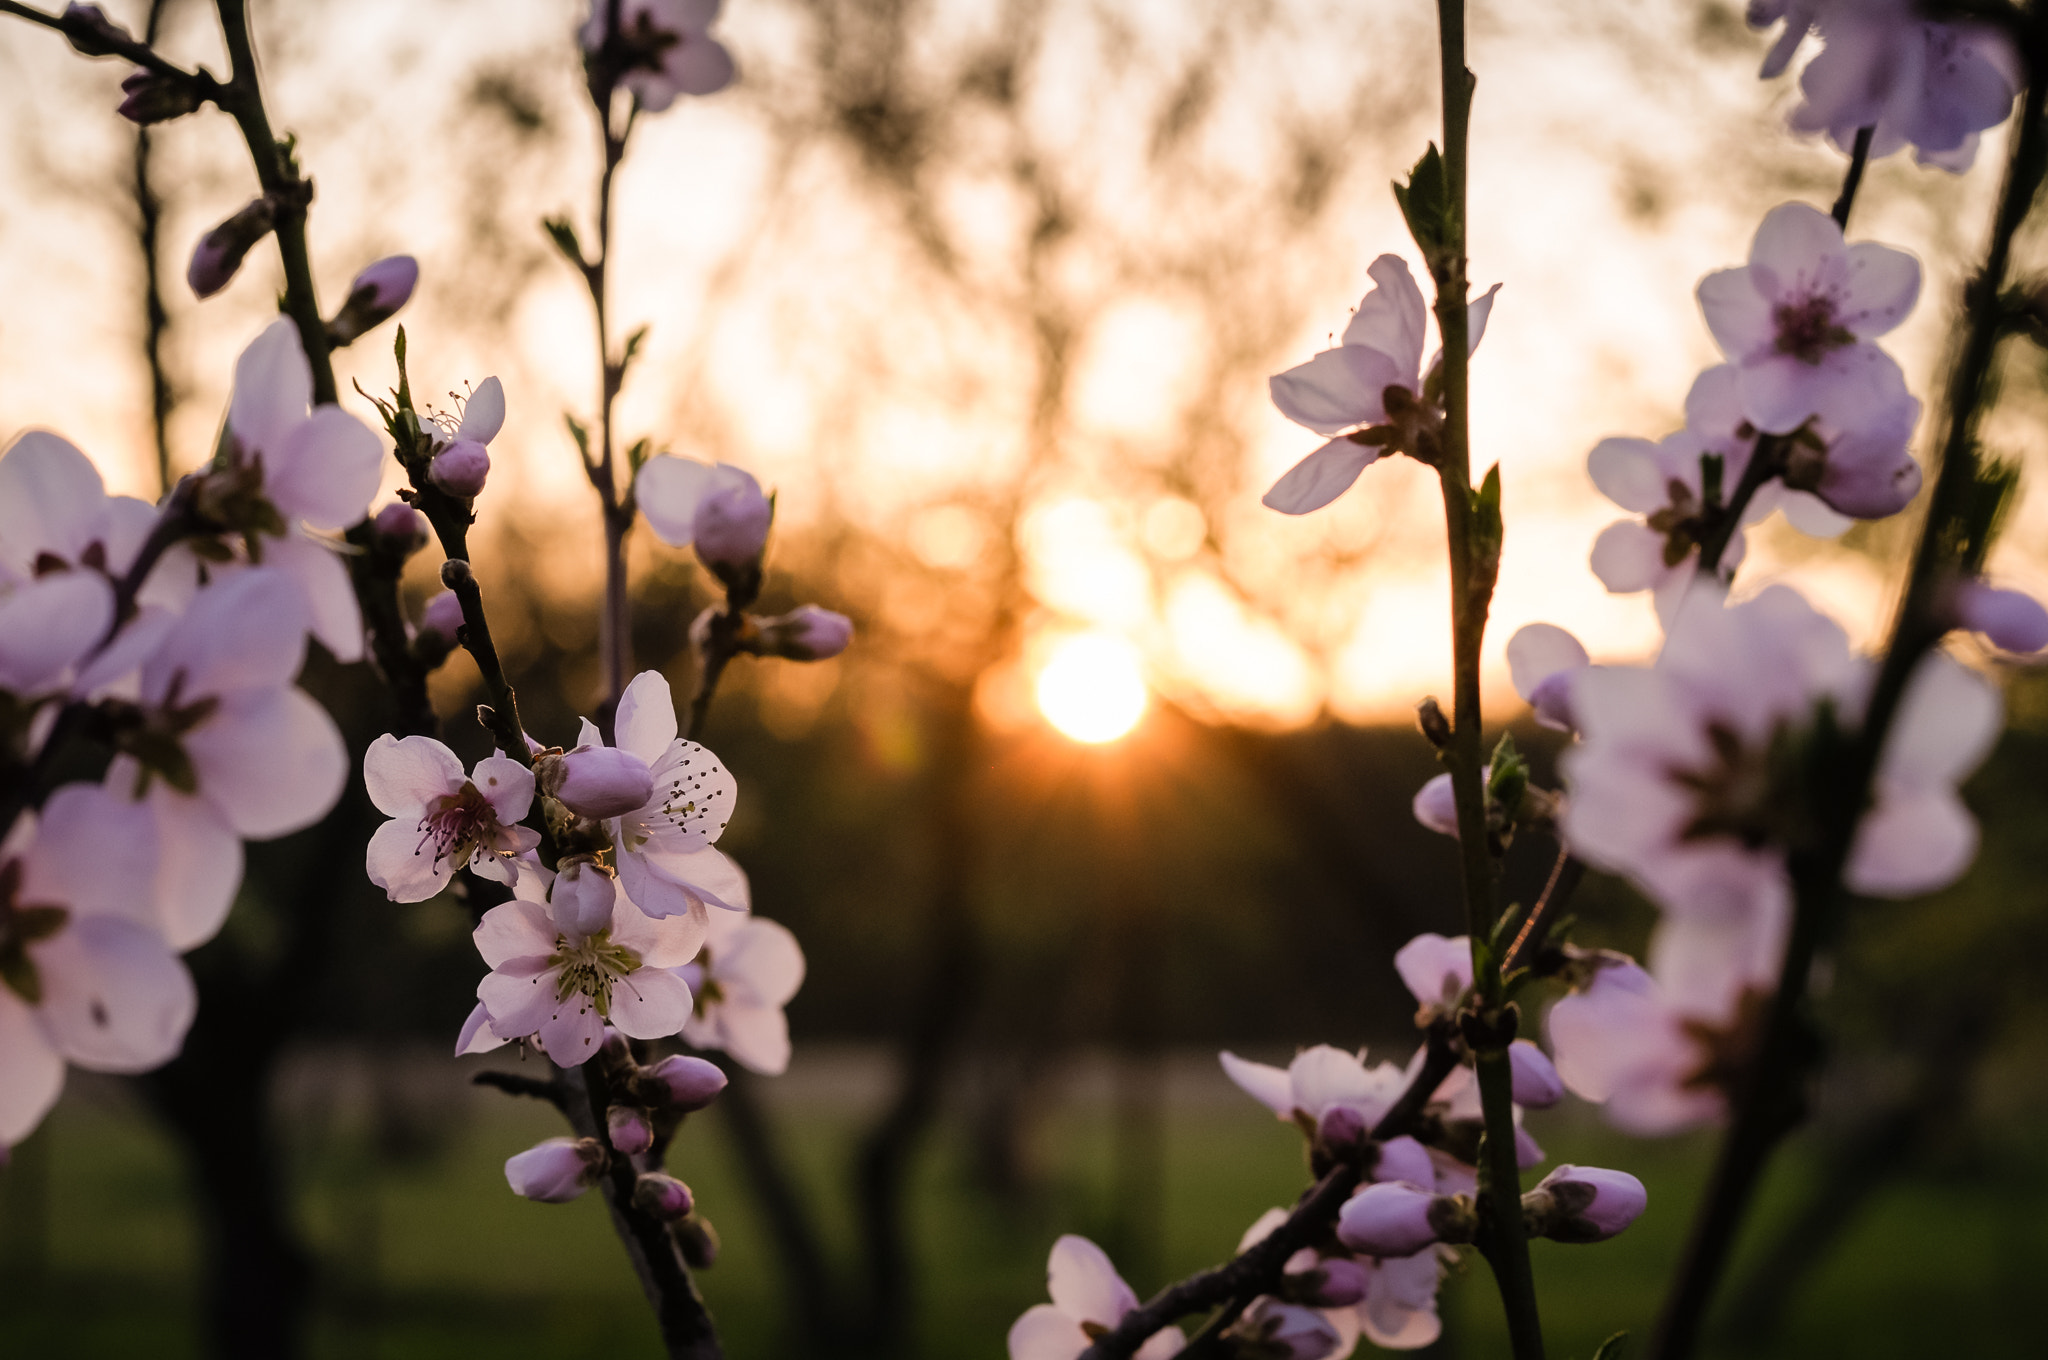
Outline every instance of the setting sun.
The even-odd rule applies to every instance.
[[[1049,722],[1067,737],[1083,743],[1107,743],[1127,734],[1143,715],[1149,698],[1136,649],[1123,638],[1102,631],[1078,634],[1059,643],[1038,676],[1036,690],[1037,704]]]

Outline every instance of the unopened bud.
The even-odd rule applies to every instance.
[[[430,528],[425,516],[411,506],[401,502],[394,501],[379,511],[373,521],[374,531],[386,547],[404,557],[409,557],[427,544]]]
[[[720,1243],[717,1233],[709,1221],[694,1214],[670,1226],[687,1265],[694,1269],[708,1269],[716,1263],[720,1253]]]
[[[1426,1147],[1413,1137],[1405,1135],[1382,1142],[1370,1178],[1378,1182],[1403,1181],[1420,1186],[1433,1185],[1435,1177],[1435,1167]]]
[[[1306,1292],[1305,1301],[1318,1308],[1340,1308],[1354,1305],[1365,1299],[1371,1279],[1365,1267],[1351,1257],[1327,1257],[1303,1276],[1302,1283]]]
[[[1411,806],[1413,814],[1419,823],[1432,831],[1455,837],[1458,833],[1457,813],[1452,777],[1448,772],[1434,776],[1426,782],[1413,798]]]
[[[1533,1041],[1518,1039],[1510,1044],[1508,1052],[1510,1062],[1512,1099],[1515,1103],[1528,1108],[1546,1108],[1559,1102],[1563,1098],[1565,1087],[1550,1058]]]
[[[2034,598],[2020,591],[1993,587],[1980,580],[1966,580],[1953,587],[1948,596],[1948,611],[1955,625],[1982,635],[1995,647],[2007,652],[2029,654],[2048,648],[2048,611]]]
[[[139,67],[121,82],[124,98],[116,110],[121,116],[140,126],[147,126],[171,120],[193,112],[201,105],[203,99],[195,82],[180,76],[173,76]]]
[[[538,1202],[558,1203],[576,1199],[601,1174],[606,1162],[605,1149],[594,1139],[553,1138],[510,1158],[505,1165],[506,1180],[515,1193]]]
[[[653,796],[654,782],[649,766],[631,753],[615,747],[583,745],[560,755],[546,756],[535,762],[536,781],[542,792],[558,800],[577,815],[595,820],[619,816],[646,806]]]
[[[697,505],[693,522],[693,543],[700,558],[709,568],[744,568],[758,562],[765,548],[773,513],[772,503],[763,493],[755,477],[741,469],[721,466],[717,480],[704,492]]]
[[[420,273],[416,259],[408,254],[379,259],[361,271],[353,281],[345,302],[328,326],[330,341],[335,347],[343,347],[391,317],[407,303],[415,288]]]
[[[606,1025],[602,1032],[600,1051],[604,1058],[614,1064],[624,1065],[632,1060],[632,1052],[630,1040],[620,1031],[611,1025]]]
[[[1256,1298],[1225,1334],[1234,1345],[1233,1353],[1248,1360],[1326,1360],[1340,1350],[1344,1342],[1334,1324],[1314,1309],[1284,1302],[1270,1295]]]
[[[1452,739],[1452,727],[1435,697],[1427,697],[1417,705],[1417,716],[1420,729],[1433,746],[1439,749],[1447,747]]]
[[[1336,1104],[1325,1111],[1317,1125],[1317,1139],[1333,1154],[1343,1156],[1356,1151],[1369,1134],[1369,1129],[1361,1112],[1354,1107]]]
[[[1438,1241],[1469,1242],[1476,1228],[1476,1211],[1466,1197],[1438,1196],[1410,1182],[1379,1182],[1363,1187],[1340,1211],[1337,1236],[1347,1247],[1362,1254],[1378,1257],[1409,1257]]]
[[[466,499],[476,497],[484,488],[490,468],[490,456],[484,444],[473,440],[459,439],[448,444],[434,455],[429,466],[429,477],[435,485],[451,496]]]
[[[613,1148],[620,1153],[632,1155],[647,1151],[653,1144],[653,1129],[645,1112],[635,1107],[622,1105],[611,1105],[607,1112],[607,1133]]]
[[[1648,1194],[1640,1181],[1628,1173],[1606,1169],[1560,1165],[1522,1199],[1528,1234],[1570,1243],[1588,1243],[1608,1239],[1628,1227],[1645,1209]]]
[[[197,297],[204,299],[220,291],[235,275],[248,252],[273,229],[274,209],[266,196],[254,200],[205,234],[196,246],[188,268],[188,284]]]
[[[728,1081],[726,1073],[709,1060],[689,1055],[672,1055],[650,1066],[641,1075],[645,1084],[671,1108],[681,1112],[689,1112],[705,1108],[723,1091]]]
[[[846,616],[807,603],[786,615],[757,621],[760,637],[759,650],[766,654],[802,661],[824,660],[840,654],[850,643],[854,626]]]
[[[688,1217],[694,1206],[694,1196],[682,1181],[662,1173],[647,1173],[639,1176],[634,1186],[633,1203],[642,1212],[666,1222],[673,1222]]]
[[[62,30],[76,51],[90,57],[117,55],[126,47],[134,45],[134,38],[130,32],[104,14],[99,5],[71,3],[66,6],[60,21]]]
[[[458,642],[458,631],[465,625],[460,598],[452,591],[442,591],[429,599],[423,607],[419,628],[422,633],[430,632],[439,635],[452,647]]]
[[[589,859],[574,859],[560,870],[549,892],[550,915],[557,929],[573,940],[585,938],[609,927],[616,902],[616,887],[609,870]]]

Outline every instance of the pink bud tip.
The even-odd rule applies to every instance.
[[[1518,1039],[1511,1044],[1509,1050],[1513,1102],[1528,1108],[1546,1108],[1559,1102],[1565,1093],[1563,1083],[1549,1057],[1531,1041]]]
[[[1318,1125],[1318,1137],[1326,1147],[1338,1152],[1354,1149],[1367,1135],[1369,1131],[1362,1113],[1352,1106],[1336,1105],[1325,1111]]]
[[[1435,1167],[1427,1149],[1413,1137],[1403,1135],[1380,1144],[1379,1154],[1372,1171],[1373,1181],[1403,1181],[1420,1186],[1431,1186],[1435,1181]]]
[[[613,1148],[620,1153],[633,1155],[647,1151],[653,1144],[653,1129],[644,1111],[629,1106],[613,1105],[607,1110],[607,1131]]]
[[[452,646],[457,640],[457,635],[464,622],[460,600],[452,591],[443,591],[429,599],[424,606],[419,626],[421,631],[438,633]]]
[[[417,284],[419,273],[418,261],[408,254],[379,259],[362,270],[352,282],[351,293],[365,289],[370,295],[369,304],[387,317],[403,307],[409,300]]]
[[[688,1187],[681,1181],[661,1173],[646,1173],[637,1178],[633,1196],[635,1206],[654,1217],[671,1222],[687,1217],[694,1207],[694,1197]]]
[[[1338,1308],[1354,1305],[1365,1299],[1371,1278],[1362,1264],[1348,1257],[1325,1258],[1312,1274],[1317,1277],[1311,1285],[1315,1307]]]
[[[765,548],[773,512],[772,504],[763,493],[757,480],[740,469],[732,468],[698,501],[693,523],[693,541],[699,557],[709,567],[742,568],[758,561]]]
[[[1992,587],[1981,581],[1972,580],[1958,585],[1951,598],[1952,612],[1960,626],[1983,635],[1994,646],[2006,652],[2029,654],[2048,648],[2048,610],[2032,597],[2020,591]]]
[[[563,866],[549,891],[549,912],[556,928],[571,939],[579,941],[611,926],[617,896],[615,883],[608,870],[588,859],[575,859]]]
[[[433,457],[428,472],[434,484],[450,495],[460,498],[472,498],[483,490],[490,468],[490,458],[487,448],[481,443],[471,440],[456,440],[449,444]]]
[[[1438,1234],[1430,1221],[1430,1210],[1436,1196],[1407,1182],[1382,1182],[1365,1186],[1345,1204],[1339,1215],[1338,1237],[1347,1247],[1363,1254],[1379,1257],[1410,1257],[1438,1240]]]
[[[604,1162],[604,1149],[593,1139],[553,1138],[510,1158],[505,1165],[506,1180],[515,1193],[538,1202],[560,1203],[578,1198],[598,1174]]]
[[[1624,1231],[1644,1211],[1647,1201],[1646,1189],[1639,1180],[1626,1172],[1597,1168],[1560,1165],[1540,1182],[1536,1190],[1549,1192],[1557,1210],[1546,1234],[1557,1240],[1580,1243],[1604,1240]]]
[[[667,1102],[671,1107],[686,1112],[706,1108],[727,1086],[728,1076],[715,1064],[705,1059],[689,1055],[673,1055],[647,1068],[647,1075],[665,1088]]]
[[[375,533],[391,547],[407,555],[417,551],[426,545],[430,527],[424,515],[409,505],[395,501],[382,508],[373,521]]]
[[[580,816],[600,820],[623,815],[646,806],[653,797],[654,783],[649,765],[627,751],[608,746],[580,746],[561,756],[545,758],[535,772],[541,788]]]

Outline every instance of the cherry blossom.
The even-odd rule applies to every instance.
[[[2021,82],[2018,56],[2007,37],[1990,24],[1933,21],[1914,0],[1752,0],[1747,18],[1752,27],[1766,28],[1783,18],[1786,25],[1765,62],[1761,75],[1770,79],[1785,70],[1795,49],[1810,30],[1818,29],[1824,45],[1799,77],[1803,98],[1789,119],[1795,132],[1824,133],[1837,148],[1848,153],[1862,128],[1874,128],[1869,155],[1883,158],[1911,144],[1918,162],[1959,173],[1973,163],[1980,135],[2008,117]]]
[[[1099,1246],[1087,1239],[1072,1234],[1060,1236],[1051,1250],[1048,1266],[1048,1286],[1051,1302],[1030,1307],[1013,1325],[1007,1336],[1009,1360],[1076,1360],[1092,1343],[1092,1333],[1114,1329],[1140,1302]],[[1152,1336],[1135,1351],[1136,1360],[1160,1360],[1178,1353],[1186,1344],[1185,1333],[1171,1325]]]
[[[1368,1070],[1362,1052],[1354,1055],[1324,1044],[1301,1050],[1285,1069],[1243,1059],[1227,1051],[1219,1055],[1224,1071],[1240,1088],[1273,1110],[1284,1121],[1294,1121],[1298,1115],[1319,1126],[1333,1110],[1344,1109],[1359,1115],[1369,1130],[1403,1093],[1406,1083],[1402,1070],[1385,1061]]]
[[[1605,952],[1584,962],[1581,982],[1553,1006],[1546,1021],[1561,1078],[1574,1095],[1604,1106],[1607,1119],[1625,1132],[1646,1136],[1674,1133],[1718,1119],[1726,1110],[1727,1095],[1718,1082],[1709,1079],[1716,1056],[1708,1038],[1734,1029],[1743,979],[1738,977],[1727,1002],[1690,1015],[1676,1006],[1650,974],[1627,957]]]
[[[1430,1246],[1409,1257],[1351,1259],[1343,1256],[1319,1258],[1314,1248],[1303,1248],[1285,1263],[1284,1273],[1291,1281],[1304,1282],[1315,1272],[1324,1272],[1339,1284],[1340,1295],[1320,1304],[1322,1315],[1338,1331],[1339,1343],[1332,1356],[1350,1356],[1361,1335],[1385,1349],[1416,1349],[1432,1344],[1440,1334],[1436,1292],[1443,1276],[1438,1247]],[[1240,1256],[1279,1227],[1288,1217],[1285,1210],[1271,1209],[1246,1231],[1237,1249]]]
[[[1809,822],[1798,756],[1827,704],[1838,722],[1854,722],[1862,707],[1872,668],[1851,656],[1843,631],[1787,587],[1772,587],[1747,603],[1726,607],[1707,592],[1695,592],[1681,609],[1654,667],[1601,667],[1581,674],[1572,687],[1586,735],[1560,762],[1570,792],[1560,826],[1573,851],[1594,865],[1632,877],[1660,906],[1701,926],[1766,932],[1789,910],[1786,852]],[[1908,687],[1875,778],[1874,805],[1861,822],[1845,876],[1854,891],[1890,896],[1915,895],[1953,882],[1974,855],[1977,829],[1954,786],[1984,756],[2000,725],[2000,704],[1995,689],[1938,651],[1924,660]]]
[[[1238,1321],[1229,1328],[1226,1334],[1240,1346],[1239,1354],[1260,1357],[1264,1360],[1325,1360],[1339,1354],[1344,1342],[1338,1328],[1316,1309],[1297,1304],[1286,1303],[1270,1296],[1260,1296],[1252,1301]]]
[[[237,361],[224,445],[227,464],[209,473],[200,497],[200,508],[214,520],[244,535],[253,561],[288,574],[304,595],[304,625],[339,661],[356,661],[364,655],[363,626],[348,572],[332,543],[309,531],[345,529],[363,519],[381,477],[383,455],[378,437],[364,421],[332,404],[312,405],[312,375],[294,325],[282,317],[264,330]]]
[[[718,18],[722,0],[619,0],[619,42],[627,61],[620,82],[648,112],[666,111],[678,94],[709,95],[729,86],[737,75],[732,56],[708,31]],[[609,0],[592,0],[590,15],[579,35],[585,53],[595,55],[606,45]]]
[[[1272,399],[1285,417],[1319,434],[1337,436],[1297,464],[1268,490],[1262,503],[1285,514],[1306,514],[1335,500],[1388,446],[1404,442],[1393,430],[1367,443],[1356,436],[1383,427],[1418,423],[1433,428],[1434,419],[1421,400],[1425,387],[1421,361],[1428,309],[1405,261],[1392,254],[1379,256],[1367,270],[1375,285],[1360,303],[1337,346],[1269,380]],[[1468,305],[1468,350],[1478,348],[1498,285]]]
[[[687,915],[658,919],[648,917],[622,892],[615,894],[608,926],[586,933],[577,926],[566,927],[548,906],[524,896],[486,912],[473,937],[491,972],[477,988],[484,1015],[472,1018],[457,1052],[483,1051],[499,1042],[534,1037],[554,1061],[565,1066],[579,1065],[598,1051],[607,1021],[631,1039],[665,1038],[681,1031],[692,1010],[691,991],[675,970],[695,955],[705,940],[702,924]],[[535,876],[522,875],[518,891],[530,894]]]
[[[1699,302],[1715,342],[1736,368],[1736,389],[1744,418],[1764,433],[1789,434],[1816,416],[1835,428],[1854,428],[1861,413],[1895,400],[1904,383],[1896,362],[1872,342],[1901,323],[1917,299],[1921,269],[1911,254],[1871,242],[1845,245],[1842,230],[1826,212],[1796,201],[1773,208],[1757,231],[1748,264],[1707,274],[1698,287]]]
[[[68,784],[53,792],[40,813],[23,812],[0,845],[0,1145],[17,1142],[35,1128],[61,1091],[65,1062],[97,1071],[133,1073],[156,1067],[175,1055],[193,1018],[197,995],[181,960],[145,920],[152,903],[157,850],[156,830],[147,811],[94,784]]]
[[[774,1076],[786,1071],[792,1050],[784,1008],[800,987],[805,973],[805,959],[794,935],[778,923],[748,914],[720,912],[709,917],[709,937],[700,958],[680,971],[696,997],[696,1009],[682,1031],[686,1040],[697,1048],[722,1050],[751,1070]]]
[[[707,566],[743,566],[758,559],[764,549],[772,516],[772,503],[751,473],[731,464],[710,464],[662,453],[645,462],[635,480],[635,495],[656,537],[672,547],[695,547]]]
[[[371,744],[364,756],[364,778],[372,802],[389,818],[372,836],[366,849],[366,873],[393,902],[420,902],[439,894],[460,867],[500,882],[513,883],[516,872],[512,862],[539,845],[539,833],[519,824],[528,814],[534,791],[534,773],[505,756],[495,755],[478,762],[473,774],[465,775],[460,759],[442,743],[419,734],[398,739],[386,733]]]
[[[432,453],[428,473],[435,485],[452,496],[470,500],[483,490],[491,466],[488,445],[502,429],[507,409],[502,384],[496,376],[486,377],[465,399],[458,396],[458,410],[455,414],[433,413],[426,428]]]
[[[750,896],[743,870],[713,845],[724,830],[736,799],[737,782],[706,747],[680,738],[670,686],[658,671],[645,671],[628,684],[615,715],[617,747],[647,765],[654,790],[646,804],[608,820],[620,885],[641,909],[656,917],[682,913],[701,916],[706,906],[746,911]],[[578,747],[602,747],[604,741],[593,724],[583,723]]]

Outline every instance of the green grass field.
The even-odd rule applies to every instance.
[[[567,1206],[530,1205],[507,1192],[499,1169],[505,1156],[557,1131],[551,1110],[506,1098],[457,1095],[452,1137],[432,1154],[383,1165],[368,1155],[369,1140],[344,1120],[294,1147],[301,1224],[322,1265],[314,1356],[397,1360],[486,1355],[502,1360],[609,1360],[659,1354],[651,1323],[594,1196]],[[140,1111],[102,1092],[68,1100],[0,1182],[0,1356],[195,1357],[197,1237],[171,1149]],[[2027,1356],[2042,1265],[2048,1264],[2048,1205],[2038,1160],[2016,1154],[2006,1171],[1900,1181],[1872,1200],[1812,1279],[1782,1337],[1742,1355]],[[1050,1189],[1023,1209],[1001,1209],[969,1186],[957,1131],[944,1132],[916,1182],[915,1217],[925,1286],[918,1333],[928,1358],[999,1357],[1010,1320],[1041,1296],[1044,1253],[1059,1230],[1102,1231],[1115,1197],[1107,1110],[1078,1103],[1048,1125],[1040,1150]],[[1585,1357],[1612,1331],[1645,1327],[1676,1253],[1711,1143],[1701,1139],[1635,1145],[1602,1130],[1580,1110],[1530,1117],[1552,1158],[1629,1167],[1651,1187],[1650,1211],[1624,1238],[1588,1248],[1538,1243],[1536,1264],[1554,1357]],[[1296,1193],[1303,1174],[1297,1136],[1250,1104],[1203,1099],[1169,1114],[1158,1268],[1132,1279],[1141,1292],[1227,1255],[1252,1217]],[[737,1360],[795,1355],[766,1240],[734,1170],[723,1122],[700,1116],[686,1128],[670,1161],[719,1227],[725,1259],[702,1280]],[[841,1100],[784,1101],[788,1139],[842,1255],[852,1238],[835,1182],[857,1123]],[[1446,1341],[1436,1354],[1504,1355],[1487,1269],[1478,1261],[1445,1288]],[[1787,1200],[1812,1153],[1796,1148],[1773,1177],[1763,1216]]]

